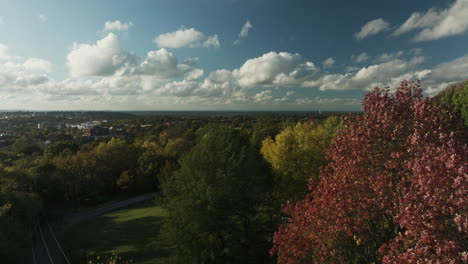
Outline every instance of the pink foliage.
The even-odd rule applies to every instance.
[[[468,148],[462,131],[458,131],[454,117],[429,102],[428,98],[423,97],[418,82],[403,81],[395,93],[391,94],[387,89],[376,89],[365,96],[363,103],[364,115],[346,117],[345,127],[328,151],[329,165],[322,170],[320,183],[303,201],[285,206],[285,212],[291,216],[274,235],[274,246],[271,252],[278,255],[279,263],[347,263],[351,258],[366,262],[401,263],[468,263],[467,235],[468,225]]]

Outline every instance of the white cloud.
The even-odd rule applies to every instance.
[[[370,58],[367,54],[367,53],[364,52],[358,55],[352,55],[351,58],[352,59],[356,62],[359,63],[363,62],[369,59]]]
[[[332,57],[330,57],[328,58],[322,62],[323,67],[325,68],[329,68],[333,66],[335,62],[335,59]]]
[[[162,88],[156,90],[154,94],[161,95],[165,95],[165,96],[169,95],[183,97],[193,95],[193,93],[198,87],[199,89],[199,82],[195,81],[183,80],[178,82],[176,81],[165,84]]]
[[[391,53],[383,53],[376,57],[375,60],[375,61],[380,63],[390,61],[400,57],[405,53],[402,51],[397,51],[399,52]]]
[[[179,64],[177,58],[170,52],[164,49],[159,49],[161,50],[147,52],[148,53],[145,59],[141,64],[136,67],[131,68],[130,73],[136,75],[144,75],[152,77],[152,81],[161,81],[169,79],[181,77],[185,76],[186,79],[191,80],[195,80],[199,78],[203,75],[203,71],[198,67],[194,61],[189,60],[185,63]]]
[[[462,81],[468,79],[468,54],[448,62],[442,63],[434,67],[432,71],[428,75],[424,83],[427,87],[427,93],[431,95],[435,95],[436,94],[450,84]]]
[[[130,21],[126,23],[124,23],[118,20],[114,21],[106,21],[104,25],[103,32],[120,31],[125,31],[132,27],[133,25],[132,21]]]
[[[50,80],[47,76],[42,73],[38,73],[24,65],[27,63],[20,63],[9,61],[2,63],[0,63],[0,93],[14,94],[26,91],[33,93],[39,86],[49,82]]]
[[[29,58],[29,59],[25,61],[23,65],[27,70],[34,71],[51,72],[52,70],[52,66],[51,62],[48,61],[43,59],[37,58]]]
[[[110,33],[102,39],[97,41],[95,44],[82,44],[74,43],[72,48],[67,57],[67,67],[68,65],[70,75],[74,77],[81,76],[88,76],[99,75],[103,76],[107,75],[111,75],[119,68],[128,62],[128,54],[123,53],[121,49],[118,37],[114,33]]]
[[[38,17],[39,21],[44,22],[45,22],[49,19],[48,18],[45,14],[38,14]]]
[[[400,78],[400,76],[409,72],[413,71],[424,61],[424,57],[415,57],[407,61],[399,59],[362,68],[358,71],[354,73],[334,74],[324,75],[317,80],[304,82],[304,86],[309,87],[319,87],[319,89],[323,91],[328,90],[357,90],[364,89],[369,90],[377,86],[382,87],[388,86],[396,78]]]
[[[372,20],[368,22],[362,27],[360,31],[355,34],[356,39],[361,40],[369,36],[377,34],[386,30],[389,29],[390,25],[389,23],[380,18],[378,19]]]
[[[67,56],[67,62],[71,77],[90,76],[112,76],[112,75],[124,77],[141,76],[141,80],[144,85],[145,90],[151,90],[162,82],[170,79],[182,77],[188,80],[195,80],[199,78],[203,75],[203,70],[198,67],[195,59],[189,59],[180,64],[174,54],[163,48],[155,51],[149,51],[143,61],[139,63],[140,58],[121,49],[118,37],[110,32],[107,36],[93,44],[74,44],[73,48]]]
[[[217,35],[209,36],[207,37],[204,33],[200,32],[193,28],[188,29],[182,28],[174,32],[165,33],[158,36],[154,39],[154,43],[160,47],[165,48],[175,48],[188,47],[192,48],[199,47],[213,47],[217,48],[221,46]]]
[[[430,77],[434,80],[441,81],[452,81],[456,82],[468,78],[468,54],[449,62],[442,63],[436,66],[433,70]]]
[[[431,8],[424,14],[417,12],[413,13],[399,28],[392,33],[393,36],[398,36],[400,35],[416,29],[425,28],[430,27],[439,22],[442,18],[442,14],[440,13],[436,10]]]
[[[251,88],[296,87],[300,86],[307,80],[318,78],[320,71],[312,62],[306,60],[298,54],[293,54],[285,52],[275,53],[277,52],[269,52],[259,57],[247,60],[240,68],[229,71],[224,69],[211,72],[198,87],[193,89],[192,95],[211,97],[224,97],[239,100],[245,100],[246,95],[245,92]],[[179,85],[185,85],[183,82]],[[288,96],[293,94],[289,92]]]
[[[275,98],[269,90],[255,94],[253,97],[247,95],[247,91],[257,88],[280,88],[299,87],[307,80],[318,78],[320,71],[312,62],[306,60],[298,54],[293,54],[285,52],[269,52],[259,57],[247,60],[240,68],[229,71],[224,69],[211,72],[197,88],[192,88],[192,95],[203,97],[225,98],[229,102],[245,102],[250,100],[254,102],[263,103],[270,101],[277,103],[286,101],[288,96],[292,95],[294,91],[288,91],[285,98]],[[183,82],[179,85],[185,85]]]
[[[233,74],[236,78],[241,86],[245,87],[254,86],[284,86],[282,87],[299,85],[306,80],[318,75],[319,70],[313,63],[304,59],[301,55],[284,52],[277,53],[275,52],[270,52],[256,58],[247,60],[240,68],[233,71]]]
[[[246,38],[248,35],[251,28],[253,27],[250,21],[248,19],[243,25],[239,34],[238,35],[238,39],[235,40],[234,43],[236,45],[241,43],[241,39]]]
[[[203,82],[197,92],[198,95],[211,97],[215,96],[222,97],[230,97],[236,90],[240,89],[239,85],[236,79],[233,75],[232,72],[224,69],[218,70],[210,73],[206,79]]]
[[[424,13],[418,12],[413,13],[392,35],[397,36],[418,29],[423,29],[412,39],[415,41],[423,41],[434,40],[454,35],[462,34],[468,30],[468,0],[457,0],[448,8],[440,10],[441,9],[432,8]]]
[[[0,25],[2,25],[6,22],[5,21],[3,16],[0,16]]]
[[[246,21],[242,27],[240,32],[239,34],[239,38],[244,38],[248,36],[249,30],[253,27],[250,21]]]
[[[219,36],[215,34],[215,35],[208,37],[208,39],[202,43],[202,46],[205,47],[213,47],[218,48],[220,47],[220,43],[218,37]]]
[[[255,102],[260,103],[266,103],[272,100],[273,98],[272,91],[270,90],[265,90],[259,93],[255,94],[253,98]]]

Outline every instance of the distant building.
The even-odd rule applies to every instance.
[[[109,134],[109,129],[104,127],[96,126],[94,126],[90,128],[84,128],[83,131],[83,136],[89,137],[104,136],[108,136]]]

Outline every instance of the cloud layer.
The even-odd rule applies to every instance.
[[[326,91],[334,90],[343,91],[367,91],[376,86],[385,87],[396,87],[402,79],[421,79],[427,93],[433,95],[452,82],[463,80],[468,72],[468,54],[448,62],[442,63],[430,68],[423,68],[426,59],[420,50],[387,52],[370,56],[365,52],[351,56],[351,65],[337,65],[334,57],[330,57],[317,64],[298,53],[271,51],[246,60],[235,69],[218,69],[206,73],[198,64],[198,58],[186,58],[181,60],[165,48],[196,47],[220,47],[217,35],[209,36],[193,28],[183,29],[160,35],[153,41],[161,48],[149,51],[141,57],[125,50],[122,46],[118,35],[110,32],[94,43],[74,43],[66,56],[66,61],[69,77],[58,81],[49,76],[54,66],[50,61],[39,58],[22,58],[11,55],[7,46],[0,43],[0,98],[6,102],[10,101],[45,100],[51,102],[67,102],[72,106],[84,102],[96,105],[131,105],[150,108],[156,104],[185,105],[220,104],[283,105],[307,107],[325,105],[340,105],[357,106],[361,99],[318,96],[310,97],[300,97],[295,91],[303,90]],[[366,24],[358,34],[363,38],[387,29],[388,25],[381,27],[377,19]],[[116,31],[127,30],[133,24],[117,21],[105,23],[103,31]],[[251,24],[247,22],[238,37],[246,37]]]

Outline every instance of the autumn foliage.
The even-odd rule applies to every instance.
[[[387,89],[376,89],[366,95],[363,101],[363,115],[346,117],[344,127],[327,153],[330,163],[322,169],[318,186],[308,194],[304,200],[285,206],[285,212],[290,216],[274,235],[274,246],[270,253],[278,255],[278,263],[468,263],[468,147],[455,117],[423,97],[418,82],[403,81],[394,94]]]

